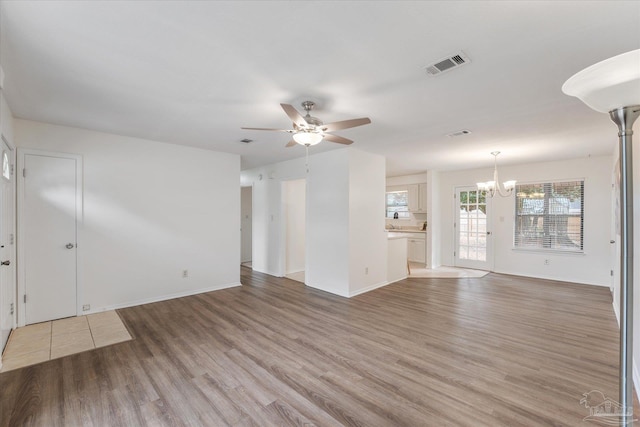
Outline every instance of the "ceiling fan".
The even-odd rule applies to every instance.
[[[299,144],[308,147],[317,144],[323,140],[348,145],[353,143],[352,140],[330,133],[335,131],[359,126],[371,123],[370,118],[362,118],[347,120],[324,124],[320,119],[310,116],[310,111],[315,107],[315,103],[311,101],[303,101],[302,106],[306,112],[306,116],[302,116],[292,105],[286,104],[280,104],[284,111],[293,123],[293,129],[252,128],[244,127],[240,129],[251,130],[260,130],[286,132],[292,134],[292,140],[285,147],[291,147]]]

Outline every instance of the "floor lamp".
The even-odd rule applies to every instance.
[[[564,93],[578,98],[591,108],[602,113],[608,113],[612,121],[618,126],[619,146],[620,180],[621,269],[620,292],[620,368],[619,397],[622,410],[620,417],[620,425],[624,426],[633,422],[633,243],[633,191],[632,144],[633,124],[640,114],[640,49],[610,58],[584,69],[567,80],[561,88]]]

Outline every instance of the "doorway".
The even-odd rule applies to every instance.
[[[282,241],[284,242],[284,262],[283,269],[285,277],[304,283],[305,282],[306,242],[306,179],[282,181],[282,198],[283,226],[284,236]]]
[[[490,205],[484,191],[480,191],[475,187],[457,187],[456,192],[456,203],[455,210],[457,218],[454,224],[455,236],[455,254],[454,258],[455,266],[460,267],[484,270],[491,270],[492,252],[490,224]]]
[[[15,219],[14,200],[14,154],[13,150],[2,135],[1,148],[2,175],[0,179],[0,354],[4,348],[10,333],[15,326],[15,307],[16,299],[15,266],[14,223]]]
[[[19,293],[23,309],[19,321],[22,325],[36,323],[78,315],[77,296],[77,229],[82,207],[81,188],[81,157],[69,154],[49,153],[32,150],[20,150],[19,155],[19,168],[22,172],[19,178],[19,212],[21,212],[19,226],[19,263],[20,267],[19,282]]]
[[[252,267],[252,195],[253,191],[252,187],[241,187],[241,258],[241,265],[250,268]]]

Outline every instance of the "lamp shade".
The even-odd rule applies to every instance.
[[[562,87],[562,91],[568,95],[577,97],[592,109],[603,113],[607,113],[615,109],[628,106],[640,105],[640,49],[615,56],[590,66],[577,73],[567,80]]]
[[[309,146],[317,144],[323,139],[323,135],[321,133],[304,131],[301,131],[293,134],[293,138],[297,143],[302,145]]]

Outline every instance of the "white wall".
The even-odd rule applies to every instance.
[[[349,150],[349,295],[355,295],[380,286],[387,283],[387,234],[384,229],[385,195],[386,182],[385,175],[386,166],[384,157],[357,150]]]
[[[249,170],[241,171],[241,186],[253,186],[253,198],[252,211],[253,215],[252,228],[253,239],[252,244],[253,251],[252,268],[256,271],[280,277],[284,275],[283,245],[281,244],[283,233],[282,187],[280,182],[289,180],[302,179],[306,178],[305,159],[301,158]]]
[[[441,191],[440,172],[436,171],[428,171],[427,176],[427,204],[428,208],[427,217],[426,250],[426,268],[435,268],[441,265],[442,228],[441,209],[433,209],[434,203],[440,203]]]
[[[306,241],[305,237],[306,223],[306,180],[302,179],[300,180],[282,181],[283,191],[282,189],[284,216],[285,240],[285,274],[289,274],[305,270],[305,249]]]
[[[492,201],[492,214],[494,254],[494,272],[605,286],[609,286],[611,282],[610,272],[612,265],[610,249],[611,157],[605,156],[535,164],[499,167],[501,180],[514,179],[520,183],[585,178],[584,254],[565,254],[542,252],[513,251],[513,238],[515,207],[514,195],[508,198],[495,197]],[[440,248],[442,264],[453,265],[454,238],[453,225],[455,217],[453,193],[456,186],[474,186],[476,182],[485,181],[492,176],[492,169],[477,169],[464,171],[440,172],[440,195],[438,202],[440,210],[442,235]],[[544,265],[545,258],[550,260],[550,265]]]
[[[24,120],[15,120],[15,136],[18,147],[83,155],[84,221],[79,225],[78,270],[79,295],[83,304],[90,304],[92,312],[239,285],[240,243],[240,190],[238,185],[240,164],[239,156],[158,142]],[[189,278],[181,278],[184,269],[189,271]]]
[[[248,262],[252,260],[252,187],[242,187],[241,190],[241,262]]]
[[[279,163],[241,172],[241,185],[253,185],[254,196],[253,213],[254,254],[253,265],[254,270],[277,276],[285,275],[281,264],[283,218],[281,181],[306,178],[306,260],[305,281],[308,286],[343,296],[351,296],[386,283],[386,236],[384,232],[384,158],[350,147],[309,156],[309,171],[307,175],[304,158]],[[350,234],[355,229],[360,237],[351,239]],[[370,271],[365,274],[366,266]],[[372,238],[368,233],[376,234]]]
[[[308,179],[307,206],[307,269],[305,275],[305,283],[309,286],[343,296],[349,296],[349,157],[347,148],[327,152],[315,155],[310,163],[310,171]]]
[[[6,138],[8,142],[12,145],[14,144],[13,117],[10,108],[5,99],[4,94],[0,90],[0,131],[2,135]]]

